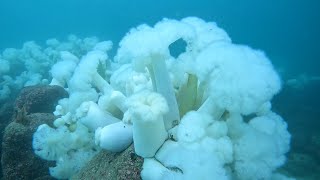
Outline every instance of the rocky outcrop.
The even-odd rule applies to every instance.
[[[38,126],[44,124],[52,125],[53,121],[55,118],[52,113],[59,99],[67,97],[67,92],[62,88],[58,86],[31,86],[22,90],[15,102],[14,113],[11,123],[6,128],[3,136],[1,161],[3,176],[3,178],[8,180],[13,179],[25,180],[34,179],[41,179],[43,180],[52,179],[49,175],[48,169],[50,166],[54,166],[55,162],[50,162],[43,160],[34,154],[32,147],[32,137]]]
[[[75,180],[85,180],[89,179],[96,180],[137,180],[141,179],[140,174],[142,167],[143,162],[143,158],[142,158],[135,154],[134,149],[132,144],[128,149],[120,153],[113,153],[106,151],[102,151],[98,154],[77,174],[70,179]]]
[[[51,113],[54,111],[55,107],[57,104],[58,100],[64,98],[68,96],[68,94],[64,89],[59,86],[39,85],[35,86],[30,86],[23,89],[22,90],[20,94],[17,98],[15,104],[15,108],[16,106],[17,110],[22,110],[26,112],[26,114],[35,113]]]
[[[1,142],[5,129],[6,126],[11,122],[13,114],[14,105],[14,101],[12,100],[8,100],[7,102],[3,103],[1,103],[0,108],[0,140]],[[0,165],[0,177],[2,177],[1,164]],[[0,147],[0,155],[2,154],[2,150]]]
[[[2,157],[1,161],[4,179],[33,179],[49,175],[48,171],[48,167],[55,164],[47,161],[43,160],[38,157],[33,153],[32,144],[32,138],[33,134],[39,125],[45,123],[52,123],[54,116],[50,114],[46,113],[35,113],[25,116],[25,122],[30,122],[27,124],[23,124],[15,122],[11,122],[6,128],[3,138],[2,147]]]

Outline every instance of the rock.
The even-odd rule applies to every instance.
[[[2,141],[3,134],[6,126],[11,122],[13,113],[13,109],[14,101],[9,101],[1,105],[0,110],[0,135]],[[2,153],[2,149],[0,149],[0,156]],[[0,177],[2,177],[2,173],[0,170]],[[0,164],[0,168],[1,170],[1,166]]]
[[[25,111],[27,115],[28,114],[35,113],[51,113],[55,110],[55,106],[57,105],[58,100],[63,98],[68,97],[68,93],[61,87],[59,86],[41,85],[37,85],[35,86],[29,86],[22,89],[18,97],[17,98],[15,103],[16,111]]]
[[[32,147],[32,137],[38,126],[45,123],[51,125],[55,117],[51,114],[47,113],[34,113],[24,117],[24,124],[19,123],[15,121],[11,122],[6,128],[3,138],[2,147],[2,157],[1,162],[3,173],[3,178],[8,180],[13,179],[27,180],[32,179],[53,179],[49,177],[48,167],[54,166],[54,162],[50,162],[43,160],[34,154]]]
[[[0,121],[1,121],[0,123],[3,124],[3,121],[10,121],[13,114],[14,105],[14,101],[8,101],[6,102],[2,104],[1,103],[0,110]]]
[[[0,110],[0,134],[2,138],[3,134],[3,133],[6,126],[10,123],[12,119],[14,106],[14,102],[13,101],[9,101],[1,105]]]
[[[102,151],[93,158],[78,174],[75,175],[70,179],[75,180],[85,180],[89,179],[108,180],[141,180],[140,173],[142,169],[143,160],[144,159],[135,154],[134,149],[132,144],[128,149],[120,153],[113,153],[106,151]]]
[[[0,135],[2,139],[3,135],[3,134],[6,126],[10,123],[12,119],[14,106],[14,102],[13,101],[9,101],[1,105],[0,110]]]
[[[49,162],[41,159],[34,154],[32,147],[32,138],[34,133],[39,125],[44,124],[52,125],[53,121],[55,118],[52,113],[59,99],[69,96],[63,88],[56,86],[38,85],[40,86],[32,86],[22,89],[14,104],[14,113],[3,116],[8,121],[10,121],[12,115],[12,121],[5,129],[3,137],[1,161],[3,177],[5,179],[52,179],[49,175],[48,169],[50,166],[54,166],[54,162]],[[7,108],[4,112],[9,112]]]

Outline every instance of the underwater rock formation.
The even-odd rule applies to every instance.
[[[134,149],[132,144],[128,149],[120,153],[112,153],[108,151],[102,151],[93,158],[78,174],[75,175],[70,179],[75,180],[100,179],[111,179],[126,180],[128,179],[133,180],[137,180],[141,179],[140,174],[142,169],[143,159],[135,154]]]
[[[26,110],[26,114],[34,113],[38,112],[39,113],[51,113],[54,111],[55,107],[56,106],[59,99],[64,98],[68,96],[68,94],[64,89],[59,86],[39,85],[35,86],[29,86],[22,89],[20,94],[16,100],[16,106],[19,110],[24,109],[25,112]]]
[[[2,155],[1,162],[4,179],[53,179],[49,176],[48,167],[52,166],[53,162],[44,161],[33,153],[32,144],[32,137],[38,126],[44,123],[51,124],[55,118],[53,114],[50,112],[60,98],[66,97],[67,94],[62,87],[54,86],[31,86],[22,90],[15,103],[15,113],[10,124],[5,128],[2,145]]]
[[[1,104],[0,105],[0,132],[1,142],[2,144],[2,139],[5,128],[11,121],[13,113],[14,102],[12,101],[8,101],[8,102]],[[0,177],[2,177],[2,171],[0,171]],[[2,150],[0,147],[0,154],[2,154]],[[1,167],[1,163],[0,165],[0,169],[2,169]]]
[[[45,161],[35,155],[34,154],[32,148],[32,136],[38,126],[43,123],[52,123],[54,116],[48,113],[36,113],[25,116],[25,120],[26,124],[21,124],[14,121],[9,124],[6,128],[3,138],[2,149],[2,157],[1,161],[3,174],[3,179],[35,179],[40,177],[49,176],[48,167],[53,164],[51,162]]]

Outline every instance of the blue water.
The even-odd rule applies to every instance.
[[[253,47],[265,50],[278,67],[293,74],[303,72],[314,74],[319,74],[319,64],[320,56],[319,52],[320,33],[320,3],[316,0],[270,0],[266,1],[246,0],[239,1],[227,0],[199,0],[195,1],[175,0],[162,0],[157,2],[148,0],[139,0],[135,1],[123,0],[112,1],[108,0],[0,0],[0,49],[11,47],[20,47],[23,42],[30,40],[34,40],[40,43],[51,37],[62,39],[71,33],[75,34],[81,37],[96,36],[102,39],[110,39],[116,44],[130,28],[142,23],[153,24],[164,17],[180,19],[187,16],[197,16],[208,21],[216,21],[218,25],[225,29],[236,43],[247,44]]]
[[[116,48],[119,41],[130,28],[142,23],[147,23],[152,25],[164,17],[178,19],[188,16],[197,16],[207,21],[214,21],[227,32],[235,43],[246,44],[254,48],[264,50],[282,76],[284,80],[293,78],[303,73],[313,76],[320,76],[320,1],[316,0],[244,0],[240,1],[228,0],[163,0],[159,1],[143,0],[130,1],[120,0],[111,1],[107,0],[0,0],[0,52],[7,47],[20,48],[25,41],[33,40],[40,44],[44,43],[49,38],[65,39],[71,33],[80,37],[97,36],[101,40],[112,40]],[[293,135],[293,150],[313,155],[310,149],[304,149],[315,135],[320,136],[318,130],[320,126],[320,94],[320,81],[312,82],[297,90],[284,87],[284,91],[274,99],[274,108],[288,121],[289,129]]]

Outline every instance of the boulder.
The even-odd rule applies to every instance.
[[[32,147],[32,143],[33,135],[39,125],[44,124],[52,125],[55,118],[52,113],[59,100],[68,96],[68,94],[61,86],[38,85],[36,86],[31,86],[23,88],[15,101],[13,109],[13,113],[3,116],[7,122],[11,122],[5,129],[2,141],[2,149],[1,160],[3,179],[43,179],[41,180],[52,179],[49,175],[48,168],[55,165],[55,163],[43,160],[34,154]]]
[[[103,150],[98,154],[83,168],[81,170],[78,174],[75,175],[70,179],[75,180],[84,180],[91,179],[104,180],[102,179],[109,180],[140,180],[141,178],[140,173],[142,169],[143,160],[144,159],[135,154],[133,145],[132,145],[124,151],[120,153],[112,153],[108,151]]]
[[[54,162],[50,162],[43,160],[34,154],[32,147],[32,140],[33,134],[36,130],[39,125],[45,123],[52,124],[54,117],[52,114],[46,113],[35,113],[26,116],[25,119],[26,124],[18,123],[14,121],[9,124],[6,128],[4,134],[2,144],[2,153],[1,162],[3,174],[3,178],[8,180],[12,179],[18,179],[23,180],[40,178],[47,177],[46,179],[50,179],[48,168],[54,166]]]
[[[35,85],[37,86],[32,86],[26,87],[23,89],[21,91],[15,102],[15,106],[17,111],[22,111],[22,110],[26,112],[26,114],[37,113],[35,112],[42,113],[51,113],[54,111],[59,99],[63,98],[68,97],[68,93],[61,87],[60,86],[40,85]]]

